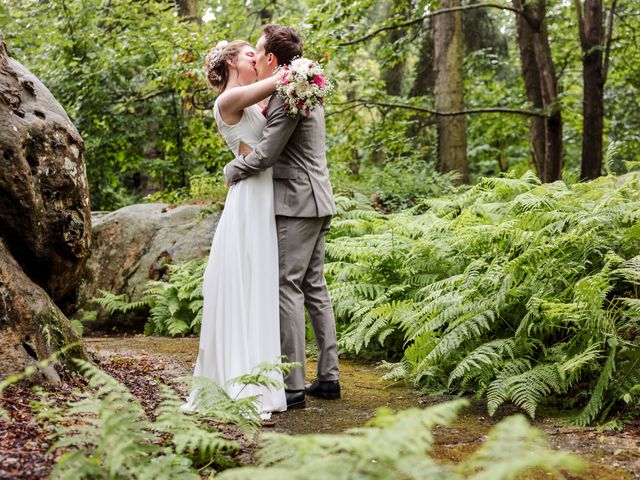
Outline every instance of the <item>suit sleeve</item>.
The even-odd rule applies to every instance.
[[[298,123],[298,118],[291,117],[283,107],[284,103],[283,99],[277,95],[270,101],[266,125],[261,139],[252,152],[247,155],[239,155],[224,167],[225,176],[233,183],[258,173],[270,167],[277,161],[288,142]]]

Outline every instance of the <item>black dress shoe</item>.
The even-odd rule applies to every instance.
[[[285,388],[285,392],[287,407],[288,410],[297,409],[301,409],[306,407],[305,396],[305,390],[286,390]]]
[[[341,398],[341,392],[340,385],[338,380],[328,381],[322,381],[316,380],[310,384],[307,384],[305,388],[305,392],[313,396],[325,399],[337,399]]]

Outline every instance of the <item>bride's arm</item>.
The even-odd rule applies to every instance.
[[[220,112],[224,120],[225,114],[233,115],[239,113],[245,108],[256,103],[261,100],[273,94],[276,88],[276,75],[259,81],[249,85],[236,87],[227,90],[221,94],[218,100],[218,105]]]

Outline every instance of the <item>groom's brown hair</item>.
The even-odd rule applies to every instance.
[[[300,35],[291,27],[270,24],[263,27],[263,34],[265,38],[265,53],[271,53],[275,55],[278,60],[278,65],[288,65],[294,58],[302,55],[302,48],[303,44]]]

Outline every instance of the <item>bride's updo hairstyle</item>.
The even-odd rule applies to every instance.
[[[218,42],[216,46],[211,49],[206,58],[204,67],[206,75],[207,81],[210,87],[222,92],[226,87],[229,77],[229,73],[227,60],[236,58],[243,48],[251,45],[243,40],[236,40],[231,42],[223,41]]]

